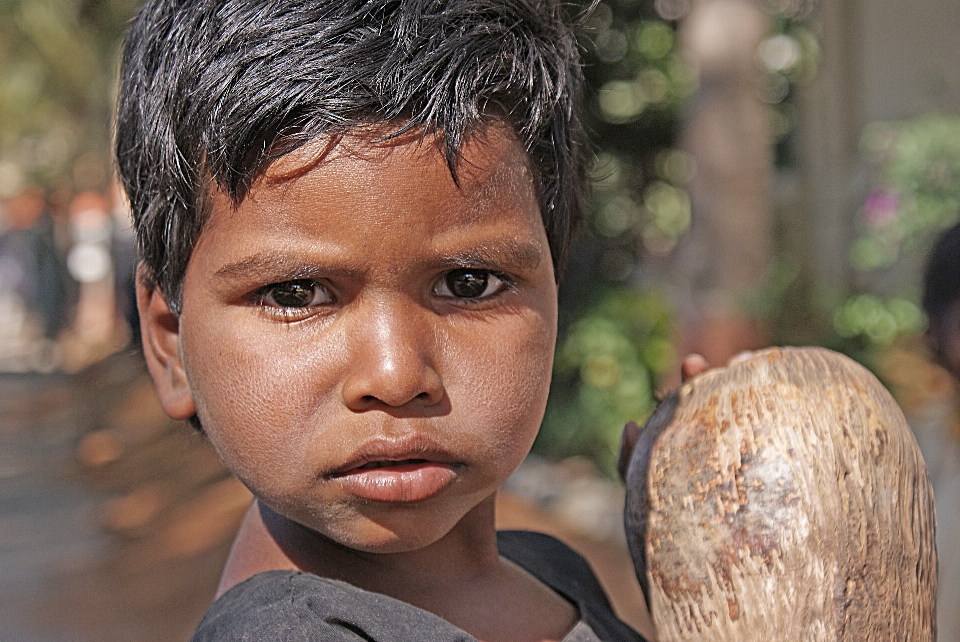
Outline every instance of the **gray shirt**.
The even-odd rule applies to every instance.
[[[296,571],[271,571],[258,574],[229,590],[211,606],[192,638],[192,642],[260,641],[307,642],[477,642],[474,637],[434,614],[388,596],[363,590],[346,583]],[[503,531],[498,533],[498,547],[501,555],[524,569],[571,602],[579,610],[579,620],[562,642],[643,642],[643,638],[617,618],[595,576],[584,559],[558,540],[542,534],[523,531]]]

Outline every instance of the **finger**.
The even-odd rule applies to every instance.
[[[711,367],[704,357],[698,354],[692,354],[685,357],[681,365],[681,370],[682,380],[686,381],[702,373]]]
[[[617,470],[621,480],[626,480],[626,473],[641,430],[639,425],[632,421],[625,424],[621,437],[621,445],[620,452],[617,464]]]

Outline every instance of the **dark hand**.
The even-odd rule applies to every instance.
[[[639,425],[631,421],[626,424],[622,432],[620,453],[618,458],[617,469],[619,476],[625,481],[626,473],[641,430]],[[682,381],[686,381],[702,373],[710,368],[709,363],[700,354],[692,354],[685,357],[681,365]]]

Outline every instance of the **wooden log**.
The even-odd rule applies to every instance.
[[[936,553],[933,496],[924,462],[901,410],[876,378],[863,367],[842,355],[816,347],[759,351],[727,368],[710,370],[683,385],[661,404],[641,433],[627,472],[626,529],[635,566],[661,642],[684,640],[741,642],[935,640]]]

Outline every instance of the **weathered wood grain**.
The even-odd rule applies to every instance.
[[[936,559],[933,495],[919,449],[898,405],[870,372],[844,356],[817,348],[763,350],[728,368],[709,371],[685,384],[660,406],[643,431],[628,470],[625,520],[632,554],[661,642],[678,640],[771,641],[935,640]]]

